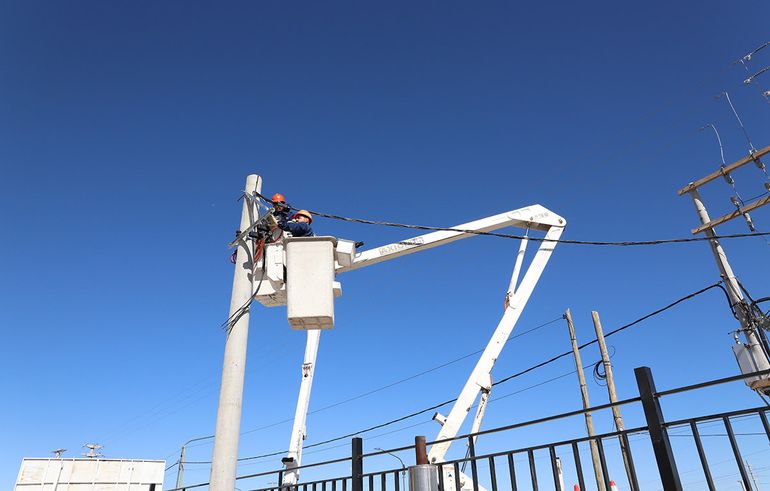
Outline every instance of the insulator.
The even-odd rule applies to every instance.
[[[730,199],[733,205],[737,208],[741,207],[740,206],[740,204],[737,198],[738,197],[732,196]]]
[[[756,229],[750,216],[749,213],[744,213],[743,215],[745,219],[746,223],[748,227],[751,232],[756,232]]]
[[[760,158],[756,158],[755,160],[754,158],[754,162],[757,167],[762,170],[765,170],[765,166],[763,162],[762,162]]]
[[[770,192],[770,182],[765,182],[764,185],[765,189],[769,192]]]
[[[730,185],[734,185],[735,183],[733,179],[729,173],[724,173],[723,176],[726,182]]]

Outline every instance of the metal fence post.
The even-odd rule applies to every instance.
[[[352,491],[363,491],[363,440],[359,437],[352,438],[351,469],[351,485]]]
[[[663,488],[667,491],[682,491],[682,486],[670,442],[659,401],[656,395],[656,388],[650,368],[645,366],[634,369],[634,371],[645,416]]]

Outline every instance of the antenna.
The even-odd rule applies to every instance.
[[[57,448],[59,449],[52,450],[51,453],[55,454],[55,457],[53,458],[60,459],[61,459],[62,454],[68,449],[61,448]]]
[[[83,445],[83,448],[87,448],[89,449],[88,453],[83,453],[82,455],[88,458],[98,458],[104,455],[95,451],[103,448],[103,445],[97,444],[88,443]]]

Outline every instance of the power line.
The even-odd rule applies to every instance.
[[[562,374],[504,395],[490,399],[490,403],[539,387],[574,374],[577,370],[573,370]],[[276,452],[243,458],[239,458],[238,461],[254,460],[284,454],[284,452]],[[379,434],[372,438],[380,437],[424,424],[429,421],[424,421],[391,431]],[[189,461],[184,464],[210,464],[210,461]],[[345,446],[348,443],[340,445],[325,448],[319,451],[324,451]],[[322,445],[325,443],[321,442],[303,447],[305,449]],[[593,364],[589,364],[583,368],[588,368]],[[347,437],[340,437],[336,440],[342,439]],[[471,408],[478,406],[475,403]],[[307,452],[308,455],[314,452]]]
[[[671,303],[666,306],[605,334],[605,338],[611,336],[645,320],[653,316],[663,312],[687,300],[703,293],[713,288],[719,288],[726,292],[720,281],[700,290],[679,299]],[[503,379],[492,385],[503,383],[513,378],[517,377],[553,362],[568,355],[572,354],[572,351],[566,351],[547,360]],[[578,346],[579,350],[598,342],[598,340],[593,340]]]
[[[481,353],[484,349],[480,349],[435,366],[401,379],[340,401],[322,407],[309,412],[309,415],[314,414],[354,401],[414,379]],[[562,319],[560,316],[519,333],[510,337],[511,340],[526,335],[550,325]],[[278,426],[293,421],[293,417],[271,423],[242,432],[241,435],[245,435]],[[215,435],[211,435],[203,438],[211,439]]]
[[[305,446],[304,449],[312,448],[324,445],[365,433],[397,423],[440,408],[454,402],[458,399],[454,398],[405,415],[386,422],[371,426],[361,430],[343,435]],[[724,292],[724,287],[718,282],[683,297],[663,307],[609,332],[605,334],[605,338],[623,331],[649,318],[659,314],[679,304],[714,288],[721,288]],[[554,362],[568,355],[573,354],[570,350],[504,378],[492,384],[494,386],[502,384],[525,374]],[[284,454],[285,451],[244,458],[238,460],[248,460],[271,456]],[[597,339],[578,346],[578,349],[582,349],[597,342]]]
[[[308,210],[311,214],[322,217],[342,221],[373,225],[430,231],[443,231],[458,232],[471,235],[489,236],[517,240],[527,239],[531,241],[580,245],[605,246],[646,246],[681,243],[709,241],[713,239],[728,239],[748,237],[767,236],[770,232],[745,233],[735,234],[718,235],[711,237],[693,237],[636,241],[598,241],[563,239],[549,239],[522,235],[453,228],[454,227],[439,227],[399,223],[395,222],[370,220],[323,213],[318,211]],[[255,191],[255,196],[271,203],[273,202]],[[297,209],[289,206],[293,210]]]

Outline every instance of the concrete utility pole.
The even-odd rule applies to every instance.
[[[568,308],[563,316],[567,322],[579,382],[583,405],[583,409],[589,409],[590,405],[586,382],[580,354],[576,337],[570,309]],[[589,440],[592,459],[593,468],[598,491],[605,491],[605,487],[604,482],[597,445],[594,440]],[[584,412],[586,429],[589,437],[595,436],[591,412]]]
[[[770,196],[760,197],[751,203],[737,202],[735,211],[714,219],[710,218],[698,190],[702,186],[721,177],[733,186],[734,181],[730,173],[743,166],[752,163],[767,175],[765,164],[760,159],[770,153],[770,145],[756,151],[751,144],[752,149],[748,155],[728,165],[723,165],[716,171],[678,190],[678,196],[689,194],[693,200],[701,225],[691,230],[693,236],[701,233],[710,238],[709,243],[727,292],[733,312],[742,327],[737,331],[744,333],[746,345],[740,344],[736,333],[736,343],[733,348],[742,373],[752,373],[770,368],[770,360],[760,337],[760,330],[755,324],[755,316],[750,306],[744,297],[741,287],[716,236],[715,227],[739,217],[743,217],[751,227],[748,213],[770,203]],[[765,394],[770,394],[770,376],[749,377],[744,381],[750,388]],[[766,182],[765,186],[770,192],[770,182]]]
[[[234,491],[235,483],[242,405],[249,317],[249,306],[253,291],[254,248],[252,241],[246,239],[238,244],[230,308],[229,312],[232,319],[226,341],[219,402],[217,416],[209,490],[214,491]],[[240,230],[245,230],[258,218],[259,210],[257,204],[249,199],[243,199],[243,205]],[[261,193],[262,179],[254,174],[247,176],[245,191],[249,193],[256,191]]]
[[[598,312],[592,310],[592,317],[605,371],[610,403],[616,403],[618,399],[615,388],[613,374],[611,364],[609,357]],[[629,457],[628,450],[622,436],[618,436],[619,443],[630,488],[633,491],[637,491],[631,478],[633,471]],[[623,431],[624,429],[621,412],[619,406],[612,406],[612,411],[615,424],[617,431]]]

